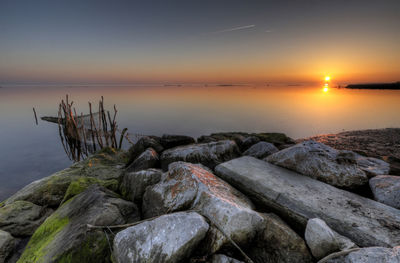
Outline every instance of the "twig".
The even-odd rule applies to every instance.
[[[38,121],[36,112],[34,106],[33,109],[35,119],[36,125],[38,125]]]
[[[360,250],[362,248],[354,248],[352,249],[346,250],[338,252],[333,253],[325,257],[317,262],[318,263],[325,263],[329,260],[333,258],[334,258],[346,255],[353,252]]]

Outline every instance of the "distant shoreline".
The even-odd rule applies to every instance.
[[[351,84],[346,86],[345,88],[350,89],[374,89],[393,90],[400,90],[400,82],[395,82],[393,83],[375,83],[357,84]]]

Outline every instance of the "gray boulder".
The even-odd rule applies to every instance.
[[[157,183],[161,180],[162,171],[157,169],[147,169],[149,170],[144,170],[136,172],[128,172],[123,175],[119,188],[122,195],[128,200],[134,201],[136,203],[141,203],[143,195],[147,187],[153,185]]]
[[[254,136],[248,136],[250,137],[246,137],[243,141],[241,149],[245,151],[246,150],[252,146],[253,145],[261,141],[260,140],[258,137]]]
[[[31,236],[34,232],[42,223],[52,212],[53,210],[33,204],[33,203],[25,201],[15,201],[0,208],[0,229],[8,232],[16,237]]]
[[[323,220],[334,230],[340,234],[349,238],[361,247],[372,246],[380,246],[389,247],[400,245],[400,215],[399,210],[372,200],[334,187],[311,178],[257,159],[245,156],[219,165],[215,169],[217,175],[263,206],[274,211],[280,216],[291,223],[298,231],[303,231],[309,219],[318,217]]]
[[[241,261],[235,259],[222,254],[215,254],[211,257],[210,262],[211,263],[245,263]]]
[[[115,236],[114,243],[114,257],[117,263],[135,262],[139,263],[143,262],[150,263],[156,263],[160,262],[169,263],[181,262],[189,257],[192,252],[204,238],[209,228],[209,226],[203,217],[194,212],[180,212],[162,216],[153,220],[144,222],[121,231]]]
[[[284,263],[299,263],[312,262],[312,257],[303,239],[282,220],[274,214],[270,213],[268,214],[262,214],[264,220],[262,232],[261,230],[247,252],[250,258],[256,263],[273,263],[277,262]]]
[[[261,159],[266,157],[274,153],[279,151],[280,150],[271,143],[265,142],[259,142],[253,145],[242,154],[244,155],[251,156],[256,158]]]
[[[158,184],[148,187],[144,195],[142,208],[145,218],[161,215],[170,212],[191,209],[195,210],[222,228],[228,236],[238,243],[244,245],[251,241],[262,225],[263,219],[260,214],[251,209],[255,207],[246,197],[228,184],[214,175],[206,168],[200,165],[182,162],[177,162],[170,165],[170,169]],[[230,245],[229,241],[217,228],[212,227],[207,236],[207,240],[202,248],[211,253],[218,251],[223,245]]]
[[[132,163],[135,159],[147,149],[149,148],[153,148],[157,153],[161,153],[164,149],[160,142],[160,138],[159,137],[151,136],[144,136],[138,140],[136,144],[131,147],[128,151],[129,158],[128,163],[128,165]]]
[[[360,250],[352,252],[347,255],[343,257],[335,258],[327,261],[327,263],[343,263],[341,262],[348,263],[400,263],[400,247],[398,246],[393,248],[377,247],[373,247],[361,248]]]
[[[10,254],[14,251],[16,243],[16,240],[12,237],[10,233],[6,232],[7,231],[0,230],[0,263],[4,263]]]
[[[92,185],[83,192],[77,195],[64,204],[59,208],[35,231],[21,257],[18,262],[20,263],[43,262],[110,262],[110,252],[108,238],[101,229],[89,229],[86,224],[105,226],[123,224],[129,222],[136,222],[139,218],[137,207],[131,202],[120,199],[118,195],[102,187],[96,185]]]
[[[332,148],[321,143],[309,140],[285,149],[271,155],[266,158],[267,161],[274,164],[297,172],[310,177],[335,186],[349,188],[355,188],[365,184],[368,182],[368,176],[357,165],[352,155],[351,156],[347,150],[345,154],[343,154],[339,151]]]
[[[161,145],[165,148],[163,149],[167,149],[179,146],[191,144],[195,143],[195,139],[189,136],[181,135],[171,135],[165,134],[161,137],[160,141]]]
[[[374,196],[374,199],[380,202],[398,209],[400,209],[400,176],[380,175],[382,176],[377,176],[369,180],[369,184]]]
[[[385,175],[389,174],[390,168],[390,164],[382,160],[375,158],[371,157],[367,157],[357,154],[356,155],[356,162],[360,169],[364,171],[367,175],[369,178],[380,175]]]
[[[315,258],[320,259],[330,254],[339,250],[340,248],[339,244],[334,233],[324,221],[318,218],[315,218],[308,220],[305,232],[305,239],[309,248],[310,248],[311,252]]]
[[[178,161],[183,161],[193,163],[200,163],[212,169],[218,164],[240,156],[239,149],[234,141],[225,140],[225,141],[212,142],[208,143],[200,144],[196,144],[184,146],[181,146],[164,151],[161,156],[161,166],[163,170],[167,170],[169,164]]]
[[[148,148],[142,153],[127,167],[127,171],[130,172],[134,172],[151,168],[157,168],[159,165],[159,156],[157,152],[152,148]]]

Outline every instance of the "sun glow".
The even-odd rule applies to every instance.
[[[323,89],[323,92],[328,92],[329,90],[329,89],[326,85]]]
[[[325,80],[326,82],[330,81],[331,77],[329,76],[325,76]]]

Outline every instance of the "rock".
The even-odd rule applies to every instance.
[[[5,231],[1,230],[0,231],[0,263],[4,263],[10,254],[14,251],[16,243],[15,239],[11,236],[11,234]]]
[[[340,248],[339,244],[334,233],[324,221],[318,218],[312,218],[314,219],[309,219],[306,227],[305,234],[305,239],[309,248],[310,248],[311,252],[316,259],[320,259],[330,254],[339,250]]]
[[[178,161],[182,161],[194,163],[200,163],[212,169],[218,164],[223,162],[240,156],[239,150],[235,142],[227,140],[225,141],[221,141],[202,144],[189,145],[185,146],[181,146],[164,151],[161,156],[161,166],[163,170],[167,170],[169,164]]]
[[[392,156],[383,156],[382,159],[388,163],[390,164],[390,169],[389,174],[394,175],[400,175],[400,158],[399,158]]]
[[[261,159],[266,157],[274,153],[279,151],[272,143],[264,142],[258,142],[252,146],[242,154],[244,155],[251,156],[256,158]]]
[[[364,185],[368,182],[368,177],[356,164],[352,155],[347,150],[344,155],[341,152],[323,144],[311,140],[296,144],[296,145],[280,151],[269,156],[265,159],[269,162],[279,166],[284,167],[310,177],[335,186],[349,188],[355,188]]]
[[[179,146],[191,144],[195,143],[195,139],[189,136],[181,135],[170,135],[164,134],[161,138],[160,142],[164,149],[167,149]]]
[[[209,228],[209,226],[203,217],[194,212],[179,212],[162,216],[153,220],[144,222],[121,231],[117,234],[114,240],[114,257],[118,263],[135,262],[157,263],[162,262],[166,263],[181,262],[189,257],[192,252],[204,238]]]
[[[242,150],[244,150],[244,151],[251,147],[253,145],[261,141],[260,140],[258,137],[254,136],[252,136],[245,138],[245,139],[242,144]]]
[[[294,140],[288,137],[282,133],[255,133],[233,132],[223,132],[221,133],[214,133],[208,136],[202,136],[198,138],[198,143],[207,143],[215,141],[228,140],[234,140],[239,147],[242,151],[246,150],[249,146],[246,148],[245,144],[245,140],[250,137],[257,137],[259,141],[264,141],[272,143],[280,149],[284,148],[288,145],[295,144]]]
[[[147,169],[149,170],[144,170],[137,172],[132,172],[123,174],[122,180],[120,186],[120,191],[123,196],[128,200],[134,201],[136,203],[141,203],[143,195],[147,187],[153,185],[157,183],[161,180],[162,171],[157,169]]]
[[[91,177],[81,177],[71,182],[67,189],[62,202],[60,203],[63,203],[87,189],[90,185],[96,184],[104,187],[112,191],[117,191],[118,189],[118,181],[114,179],[108,180],[103,180]]]
[[[306,262],[312,262],[312,258],[303,239],[282,220],[274,214],[270,213],[271,214],[262,214],[264,221],[264,228],[260,232],[248,251],[247,252],[249,257],[256,263],[272,263],[279,262],[284,263],[295,262],[299,263]]]
[[[244,263],[244,262],[234,259],[222,254],[214,254],[211,258],[210,263]]]
[[[318,217],[323,220],[334,230],[340,234],[349,238],[361,247],[372,246],[385,246],[389,247],[400,245],[400,215],[399,210],[349,192],[331,186],[308,177],[251,157],[245,156],[219,165],[215,169],[217,175],[235,187],[262,206],[270,209],[286,220],[291,222],[291,225],[300,231],[304,229],[309,219]]]
[[[136,144],[131,147],[128,151],[129,157],[128,165],[132,163],[135,159],[147,149],[149,148],[153,148],[157,153],[161,153],[164,149],[160,142],[160,138],[146,136],[139,139]]]
[[[341,235],[335,231],[333,230],[332,230],[339,245],[339,250],[343,251],[346,250],[352,249],[354,248],[358,248],[358,247],[353,241],[346,237]]]
[[[143,198],[143,204],[142,208],[145,218],[161,215],[170,212],[191,209],[198,211],[202,215],[211,220],[225,231],[226,234],[239,244],[244,245],[251,241],[262,225],[263,219],[260,214],[253,210],[253,204],[243,195],[224,181],[218,178],[207,169],[200,165],[180,162],[171,163],[168,173],[164,175],[160,183],[147,188]],[[209,232],[202,248],[208,252],[213,253],[217,251],[224,245],[230,245],[229,240],[213,226]]]
[[[148,148],[142,153],[127,167],[127,171],[130,172],[134,172],[151,168],[157,168],[159,165],[159,156],[157,152],[152,148]]]
[[[87,224],[105,226],[121,224],[138,221],[139,217],[137,208],[133,203],[121,199],[114,193],[98,185],[93,185],[78,195],[77,195],[64,204],[59,208],[35,231],[21,257],[18,262],[20,263],[43,262],[110,262],[110,251],[108,242],[104,232],[99,229],[88,229]]]
[[[30,236],[52,212],[52,209],[45,208],[26,201],[15,201],[0,208],[0,229],[8,232],[16,237]]]
[[[390,167],[389,163],[379,159],[371,157],[365,157],[361,155],[357,154],[356,155],[356,161],[359,168],[365,172],[369,178],[379,175],[386,175],[390,172]]]
[[[33,182],[23,188],[5,201],[4,204],[9,204],[15,201],[20,200],[28,201],[41,206],[58,207],[64,198],[64,196],[71,182],[77,180],[83,176],[88,177],[92,177],[103,180],[119,179],[123,172],[123,168],[125,165],[126,157],[124,152],[115,150],[116,149],[105,148],[88,158],[52,175]]]
[[[377,176],[369,180],[369,184],[374,196],[375,200],[398,209],[400,209],[400,176],[380,175],[382,176]]]
[[[288,146],[286,145],[291,145],[295,143],[295,141],[289,137],[282,133],[257,133],[259,134],[255,134],[261,141],[265,141],[271,143],[272,143],[280,149],[285,148]]]
[[[360,250],[352,252],[346,256],[341,258],[333,259],[326,262],[328,263],[339,263],[343,262],[348,263],[400,263],[400,247],[398,246],[393,248],[377,247],[373,247],[361,248]]]

